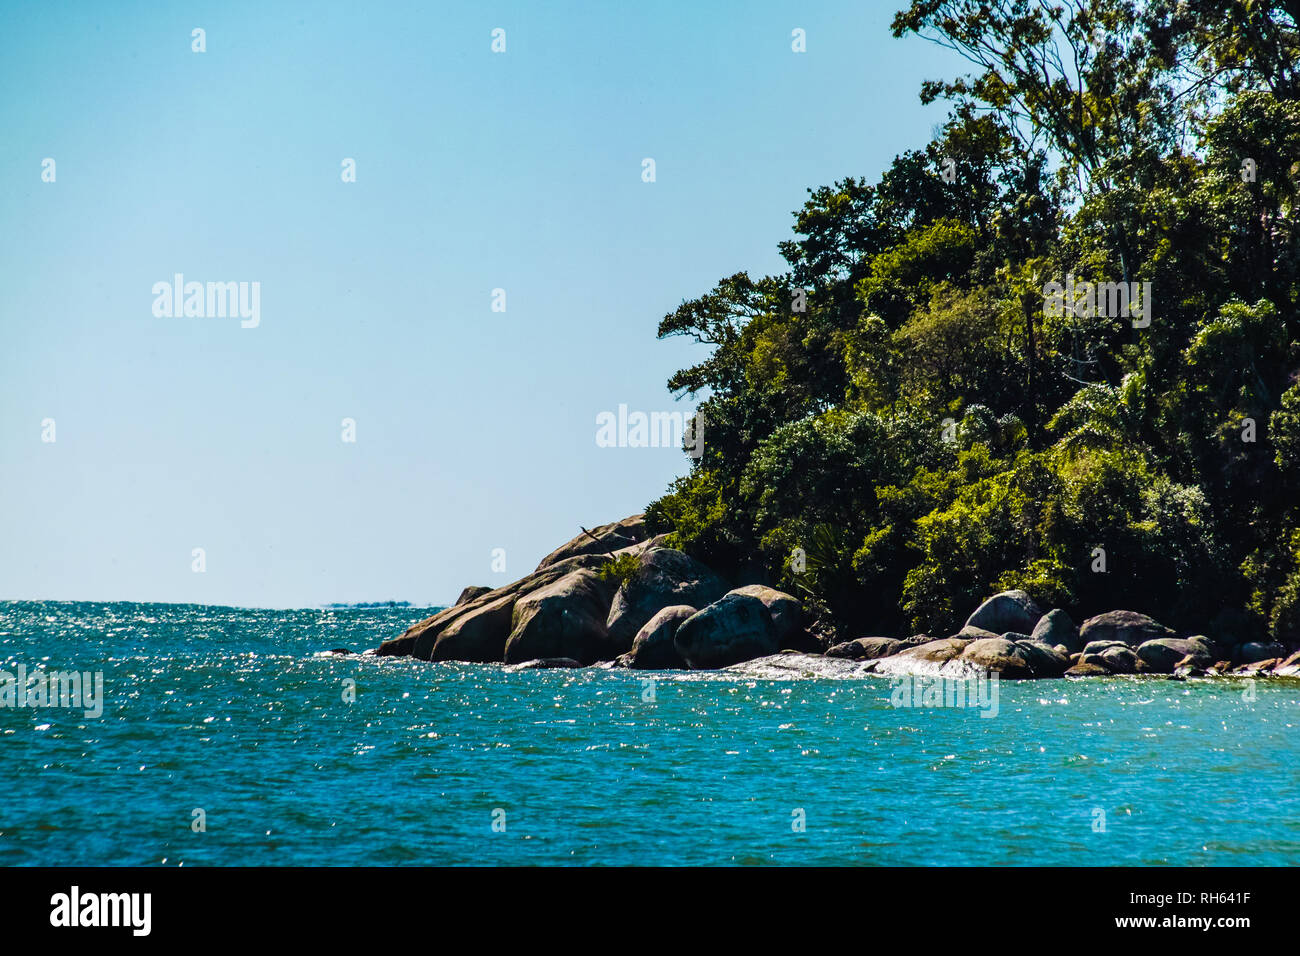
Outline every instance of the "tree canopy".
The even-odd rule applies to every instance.
[[[1296,229],[1300,158],[1300,2],[1289,0],[915,0],[892,21],[895,36],[918,35],[954,49],[972,65],[969,74],[924,83],[920,97],[950,103],[948,118],[931,144],[899,155],[875,183],[855,177],[813,189],[780,248],[789,270],[778,276],[732,275],[662,319],[659,336],[690,336],[711,348],[706,360],[671,377],[669,388],[699,396],[708,425],[705,453],[647,512],[652,527],[734,576],[770,580],[798,593],[842,635],[955,628],[969,609],[993,591],[1012,586],[1083,615],[1124,606],[1183,628],[1300,640],[1300,249]],[[1086,307],[1047,308],[1047,284],[1100,290]],[[1133,308],[1101,307],[1115,298],[1130,305],[1145,288],[1150,324]]]

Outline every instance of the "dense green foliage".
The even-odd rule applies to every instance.
[[[948,634],[982,598],[1003,587],[1024,587],[1040,601],[1084,615],[1120,607],[1149,613],[1172,626],[1300,640],[1300,247],[1296,227],[1300,148],[1300,6],[1296,0],[1077,0],[1057,6],[1025,0],[916,0],[894,19],[894,35],[921,34],[961,52],[975,67],[971,75],[923,86],[921,98],[952,103],[947,123],[926,149],[902,154],[875,183],[853,178],[812,190],[781,250],[789,271],[769,277],[732,276],[662,319],[659,336],[686,335],[710,346],[706,359],[673,375],[669,388],[699,396],[708,425],[704,455],[647,513],[654,530],[672,532],[677,545],[737,577],[762,576],[804,596],[847,636],[919,629]],[[1077,282],[1151,284],[1151,323],[1144,327],[1131,315],[1047,308],[1044,286]]]

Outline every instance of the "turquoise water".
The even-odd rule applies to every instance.
[[[434,665],[402,659],[318,656],[326,648],[373,646],[427,613],[418,609],[264,611],[182,605],[6,602],[0,604],[0,670],[32,667],[104,672],[103,716],[57,708],[0,708],[0,750],[10,783],[0,790],[0,865],[803,864],[1279,865],[1300,863],[1300,681],[1246,683],[1130,679],[1001,683],[998,716],[983,719],[977,710],[892,708],[888,680],[744,680],[713,674],[645,673],[590,669],[517,672],[481,665]],[[206,832],[193,832],[196,807],[206,814]],[[344,701],[348,680],[355,681],[355,701]],[[794,832],[800,809],[807,829]]]

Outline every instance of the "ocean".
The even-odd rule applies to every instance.
[[[502,667],[322,654],[335,646],[364,651],[430,613],[420,608],[263,610],[136,603],[0,602],[0,671],[102,673],[102,714],[72,707],[0,705],[0,750],[10,780],[0,791],[0,865],[637,865],[1300,865],[1300,681],[1113,679],[1000,682],[996,717],[972,708],[893,706],[889,679],[761,679],[735,674],[566,669],[507,672]]]

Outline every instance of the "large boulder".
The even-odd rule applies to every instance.
[[[1134,649],[1150,640],[1176,637],[1175,632],[1146,615],[1130,611],[1119,610],[1104,613],[1087,619],[1080,628],[1080,639],[1085,645],[1095,641],[1119,641]]]
[[[960,654],[960,660],[976,666],[987,672],[998,672],[1003,678],[1014,679],[1060,677],[1071,663],[1066,656],[1043,644],[1028,640],[1012,640],[1006,637],[971,641]]]
[[[1173,673],[1185,659],[1191,658],[1202,667],[1210,665],[1216,659],[1215,651],[1205,638],[1158,638],[1143,643],[1136,650],[1137,657],[1144,662],[1147,670],[1158,673]]]
[[[1064,609],[1053,609],[1039,620],[1030,635],[1032,640],[1054,647],[1064,645],[1070,653],[1081,651],[1084,645],[1080,639],[1079,629]]]
[[[419,659],[491,661],[502,661],[502,656],[490,657],[484,647],[505,646],[499,632],[500,616],[504,607],[513,608],[513,601],[523,595],[548,585],[569,573],[582,568],[597,569],[611,563],[609,555],[581,555],[562,560],[543,571],[533,573],[512,583],[466,599],[455,606],[444,608],[411,626],[399,637],[383,642],[375,651],[376,656],[413,656]],[[448,642],[443,651],[435,655],[434,648],[444,631],[451,631],[457,638]],[[471,626],[466,618],[477,618],[486,611],[488,620],[478,620]],[[510,623],[505,621],[505,637],[510,634]],[[486,633],[478,632],[485,627]]]
[[[545,586],[518,598],[514,605],[511,631],[505,646],[504,661],[512,664],[540,658],[572,658],[585,664],[612,659],[627,648],[611,640],[605,622],[613,585],[590,570],[580,568]]]
[[[786,593],[763,585],[751,584],[731,590],[727,593],[755,597],[764,604],[772,621],[774,632],[779,648],[788,648],[799,642],[801,646],[795,649],[806,650],[800,636],[804,634],[802,605],[798,599]]]
[[[893,655],[902,650],[905,646],[901,641],[886,637],[865,637],[835,645],[826,650],[825,656],[853,660],[872,660]]]
[[[1098,654],[1090,654],[1085,652],[1080,662],[1097,664],[1105,668],[1112,674],[1133,674],[1138,672],[1138,658],[1134,650],[1128,645],[1121,643],[1116,643],[1107,647]]]
[[[439,630],[427,629],[418,639],[412,655],[421,660],[448,661],[499,662],[503,660],[507,640],[511,632],[515,595],[507,594],[469,609]]]
[[[1250,642],[1236,646],[1231,657],[1234,665],[1248,665],[1275,658],[1282,658],[1286,656],[1286,649],[1282,644],[1274,642],[1267,643],[1261,642]]]
[[[680,624],[673,641],[677,650],[691,669],[719,668],[775,653],[778,649],[774,626],[766,606],[758,598],[743,594],[727,594],[716,602],[704,608]]]
[[[1053,678],[1062,676],[1071,663],[1068,655],[1062,652],[1060,647],[1050,647],[1042,642],[1031,640],[1016,641],[1016,655],[1024,659],[1028,664],[1034,678]]]
[[[1022,590],[1008,590],[995,595],[984,601],[967,619],[966,626],[979,628],[997,635],[1009,632],[1032,633],[1043,613],[1029,595]]]
[[[660,610],[643,626],[634,639],[631,651],[624,655],[626,665],[636,669],[665,669],[684,668],[688,665],[674,646],[674,638],[681,624],[696,613],[697,609],[688,605],[673,605]]]
[[[727,593],[727,586],[714,572],[682,552],[665,548],[655,548],[638,555],[639,566],[617,591],[608,610],[606,622],[610,640],[626,652],[643,626],[663,608],[675,605],[687,605],[701,609],[713,603]]]
[[[565,559],[581,555],[610,554],[646,541],[648,533],[645,527],[643,514],[637,514],[619,521],[599,526],[578,535],[542,559],[536,570],[541,571]]]
[[[963,650],[959,658],[989,672],[998,672],[1002,677],[1011,679],[1032,677],[1033,673],[1028,661],[1014,643],[999,637],[973,640]]]

